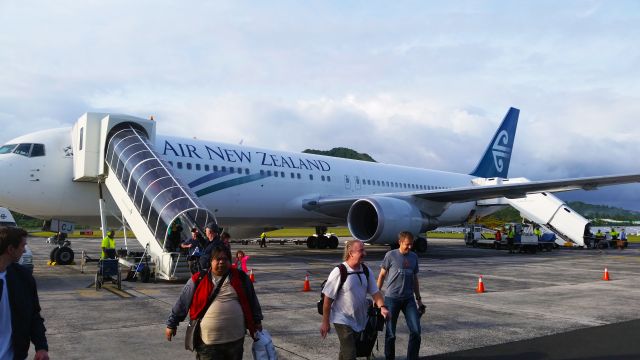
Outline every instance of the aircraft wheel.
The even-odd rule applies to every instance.
[[[313,236],[309,236],[307,239],[307,247],[311,249],[315,249],[317,246],[317,237]]]
[[[414,247],[417,253],[423,253],[427,251],[427,241],[425,238],[419,237],[418,237],[415,242]]]
[[[329,248],[333,249],[337,249],[337,248],[339,244],[339,238],[334,235],[332,235],[329,239]]]
[[[74,253],[72,249],[68,247],[61,247],[63,248],[59,248],[55,255],[55,260],[57,264],[62,265],[68,265],[72,263],[74,259]]]
[[[326,249],[328,246],[328,239],[324,236],[319,236],[318,238],[317,245],[318,249]]]
[[[56,247],[51,250],[50,255],[50,260],[51,262],[55,262],[56,260],[56,254],[60,248],[56,246]]]

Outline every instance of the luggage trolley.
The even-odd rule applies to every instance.
[[[114,276],[116,277],[115,281],[119,290],[121,289],[121,273],[119,270],[119,259],[107,258],[105,259],[100,259],[98,262],[98,266],[95,278],[95,287],[96,291],[100,289],[104,282],[104,278],[108,276]]]

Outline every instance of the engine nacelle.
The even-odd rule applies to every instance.
[[[350,232],[355,238],[366,242],[388,244],[396,241],[398,233],[402,231],[409,231],[415,235],[423,233],[428,230],[437,226],[437,219],[431,218],[422,212],[414,205],[404,200],[395,198],[385,197],[369,197],[371,198],[361,199],[353,203],[348,213],[347,222]]]

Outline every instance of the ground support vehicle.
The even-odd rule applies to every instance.
[[[527,252],[532,254],[536,253],[539,247],[539,243],[537,235],[522,233],[524,234],[516,234],[514,240],[514,249],[521,253],[523,252]]]
[[[550,251],[555,247],[557,246],[556,241],[556,235],[553,233],[544,233],[542,235],[538,241],[538,250],[542,251],[547,250],[545,251]]]
[[[489,238],[485,237],[484,233],[487,229],[483,228],[482,226],[476,225],[469,225],[465,230],[465,243],[467,246],[478,247],[492,247],[498,249],[500,248],[499,243],[493,238]]]

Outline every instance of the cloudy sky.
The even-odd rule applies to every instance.
[[[0,144],[32,130],[70,125],[86,111],[118,112],[142,117],[155,116],[160,132],[293,151],[347,146],[366,153],[381,162],[467,173],[472,170],[510,105],[522,109],[510,175],[544,179],[640,172],[640,45],[640,1],[258,1],[24,1],[0,0]],[[573,192],[570,198],[640,210],[640,186],[627,185],[590,192]]]

